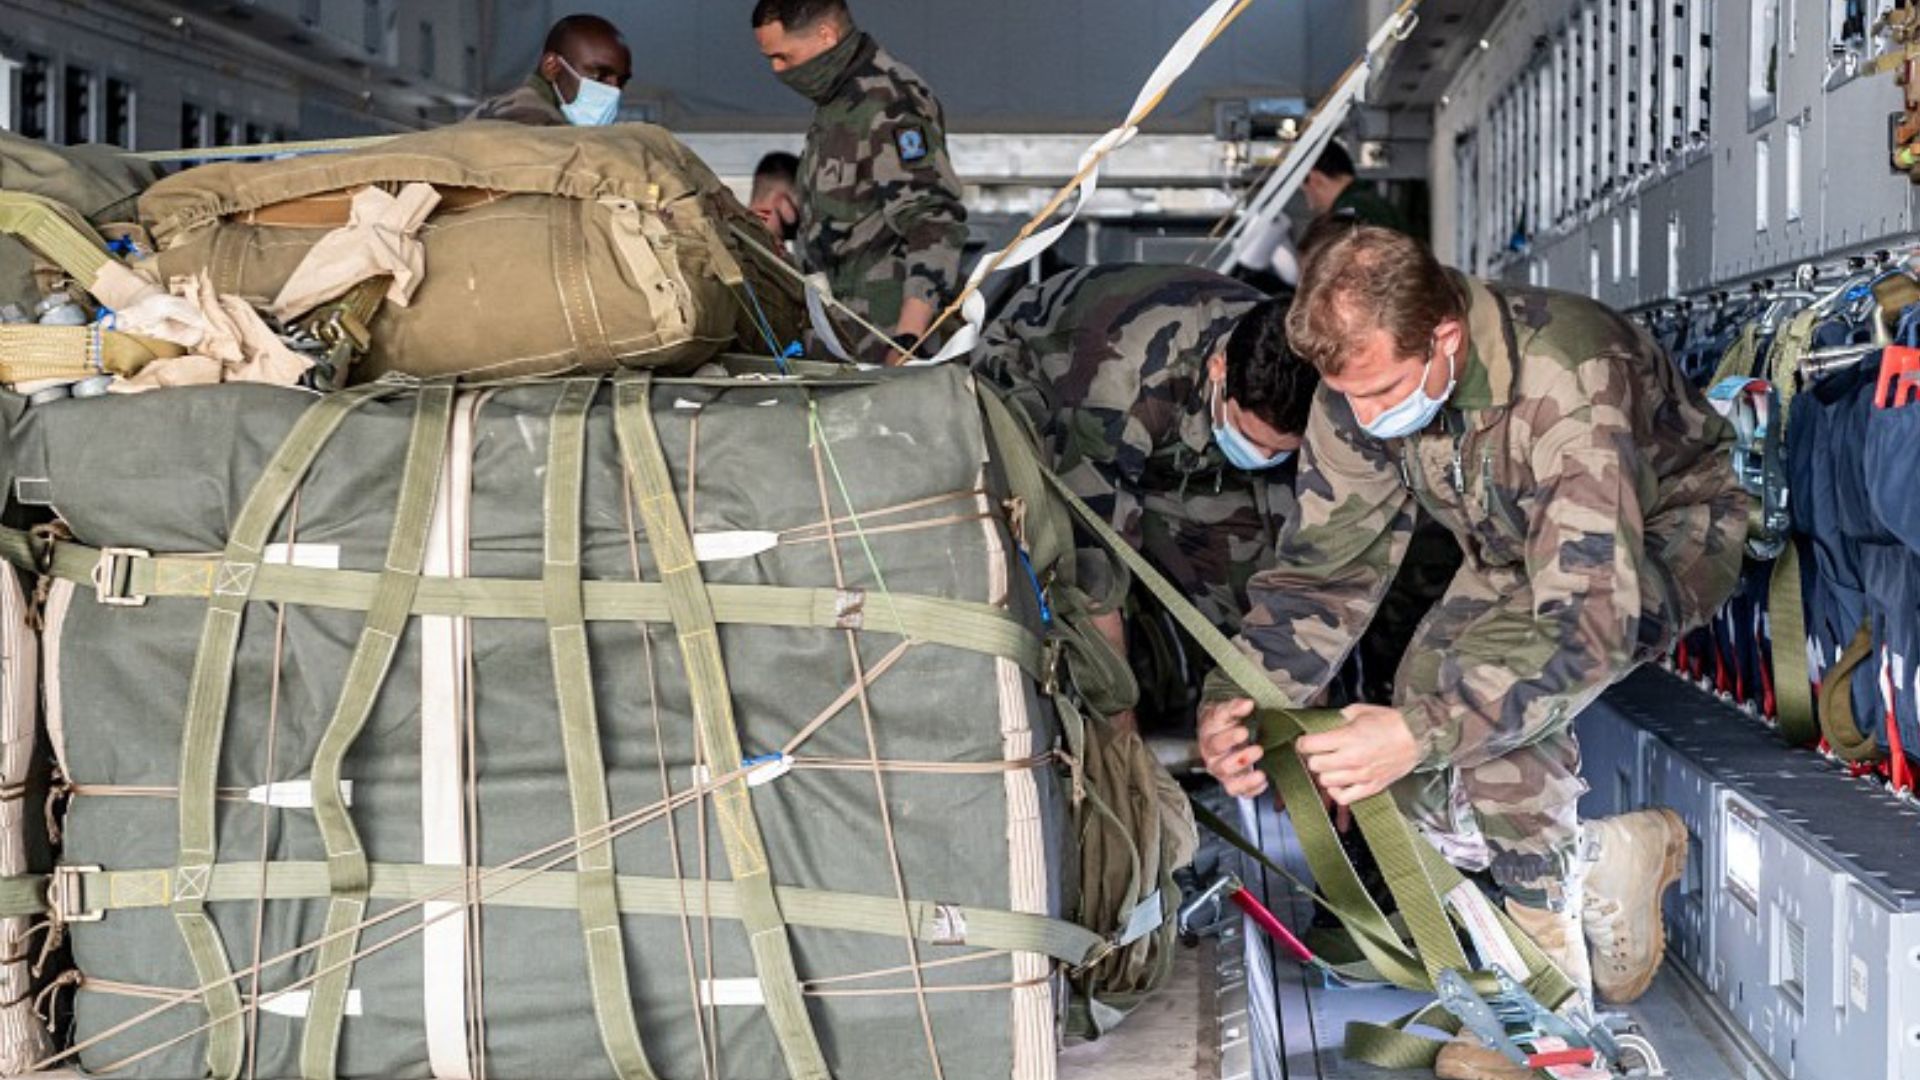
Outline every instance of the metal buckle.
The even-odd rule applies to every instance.
[[[104,909],[87,910],[83,907],[84,885],[82,875],[103,873],[100,866],[60,866],[55,868],[49,880],[47,898],[50,914],[58,923],[65,924],[100,922],[105,918]]]
[[[91,576],[98,604],[111,607],[141,607],[147,603],[147,596],[131,592],[132,559],[151,559],[151,551],[126,547],[108,547],[101,550]],[[129,562],[125,569],[128,592],[124,595],[116,591],[120,581],[121,559]]]

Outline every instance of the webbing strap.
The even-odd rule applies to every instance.
[[[1326,808],[1291,743],[1301,733],[1336,729],[1343,722],[1334,711],[1293,709],[1270,679],[1185,599],[1183,595],[1056,476],[1043,470],[1043,475],[1067,505],[1154,595],[1224,672],[1259,705],[1260,736],[1268,751],[1262,763],[1291,812],[1312,868],[1343,921],[1354,920],[1368,927],[1355,940],[1386,976],[1401,984],[1430,989],[1442,969],[1470,970],[1440,898],[1441,891],[1417,849],[1428,846],[1414,834],[1389,797],[1380,794],[1355,804],[1351,809],[1382,869],[1414,939],[1424,978],[1411,981],[1400,959],[1374,947],[1373,941],[1389,936],[1386,919],[1363,887],[1341,847]],[[1032,445],[1021,438],[998,444],[1003,456],[1034,455]],[[989,416],[1008,408],[989,390],[978,395]]]
[[[1441,897],[1465,881],[1429,843],[1415,835],[1389,795],[1375,795],[1349,807],[1397,902],[1415,948],[1411,964],[1405,950],[1383,944],[1400,939],[1362,884],[1346,856],[1320,795],[1291,743],[1304,732],[1329,730],[1342,723],[1334,712],[1291,708],[1270,679],[1188,602],[1182,593],[1049,470],[1042,473],[1068,507],[1162,604],[1236,685],[1257,703],[1260,740],[1267,751],[1261,766],[1287,806],[1312,872],[1334,914],[1352,931],[1353,941],[1384,978],[1408,989],[1432,991],[1441,970],[1472,971]],[[1422,1018],[1416,1013],[1378,1031],[1365,1024],[1351,1030],[1354,1060],[1371,1061],[1362,1055],[1378,1051],[1386,1062],[1432,1063],[1439,1044],[1397,1030]],[[1551,1009],[1575,994],[1574,985],[1512,920],[1496,909],[1496,920],[1528,968],[1527,988]],[[1003,456],[1034,455],[1033,446],[1024,439],[997,443]],[[989,390],[978,395],[989,417],[1008,408]],[[1475,988],[1492,989],[1483,975],[1474,975]]]
[[[579,905],[594,1012],[603,1046],[620,1080],[653,1080],[655,1075],[646,1058],[634,1011],[618,903],[613,845],[604,835],[612,815],[591,673],[584,609],[581,558],[581,523],[587,417],[600,385],[597,380],[575,380],[562,386],[552,416],[545,496],[545,548],[543,576],[550,651],[575,834]]]
[[[316,969],[323,972],[315,982],[303,1032],[300,1060],[304,1080],[331,1080],[337,1073],[337,1056],[361,922],[365,919],[370,878],[368,859],[341,793],[344,759],[368,721],[389,672],[421,578],[431,516],[444,463],[451,423],[454,388],[449,382],[427,386],[416,397],[415,412],[384,569],[348,667],[337,706],[318,743],[312,764],[313,811],[328,857],[329,897],[323,943],[316,958]]]
[[[586,213],[589,204],[580,199],[554,199],[551,205],[549,232],[555,283],[578,364],[585,369],[612,367],[617,358],[599,314],[588,269]]]
[[[1852,686],[1854,672],[1874,653],[1875,646],[1870,615],[1835,663],[1825,674],[1818,704],[1819,727],[1834,754],[1844,761],[1855,763],[1868,763],[1882,761],[1885,755],[1876,741],[1859,729],[1854,719]]]
[[[43,380],[77,380],[101,374],[130,376],[138,373],[155,359],[176,357],[185,354],[183,347],[157,339],[89,326],[7,325],[0,325],[0,383],[13,384]]]
[[[180,753],[179,846],[171,908],[203,990],[202,997],[212,1023],[207,1034],[208,1067],[215,1080],[233,1080],[243,1065],[245,1035],[242,1007],[222,941],[206,911],[206,892],[216,854],[217,777],[242,617],[257,579],[266,543],[297,487],[328,440],[354,409],[396,388],[376,384],[322,398],[298,419],[262,474],[233,523],[223,559],[214,566],[213,583],[191,680]]]
[[[714,614],[651,413],[651,381],[647,373],[627,373],[616,383],[616,426],[624,462],[632,482],[645,531],[667,593],[704,752],[710,768],[729,768],[743,760]],[[737,886],[767,1013],[793,1080],[830,1080],[826,1064],[802,997],[789,939],[745,777],[735,777],[714,791],[713,800],[732,876]]]
[[[18,530],[0,527],[0,557],[32,574],[49,570],[55,577],[98,590],[106,603],[138,603],[147,598],[205,598],[212,595],[219,560],[213,558],[112,552],[64,541],[47,545]],[[912,640],[1010,659],[1036,680],[1041,676],[1039,638],[1007,611],[989,604],[893,593],[885,618],[873,630],[887,634],[903,628]],[[719,624],[838,629],[863,627],[867,598],[864,591],[758,585],[708,584],[706,588]],[[431,578],[419,583],[412,614],[477,619],[544,619],[544,585],[535,579]],[[256,599],[299,606],[362,612],[371,606],[380,578],[374,573],[273,564],[261,566],[252,593]],[[668,586],[647,582],[589,581],[583,585],[586,621],[670,622]]]
[[[1820,723],[1806,656],[1807,641],[1798,550],[1791,536],[1777,559],[1769,587],[1768,626],[1771,645],[1776,716],[1781,736],[1795,744],[1811,744],[1820,737]],[[1798,384],[1798,366],[1810,348],[1819,317],[1817,310],[1809,309],[1796,315],[1779,334],[1767,358],[1767,375],[1777,398],[1779,415],[1773,420],[1778,432],[1772,444],[1784,448],[1791,431],[1791,406]]]
[[[933,944],[1040,953],[1076,968],[1096,958],[1107,947],[1103,937],[1070,921],[1035,914],[910,899],[909,918],[915,938]],[[900,916],[899,898],[781,886],[774,891],[791,925],[897,939]],[[624,875],[617,878],[619,909],[623,915],[731,919],[743,917],[736,883]],[[71,871],[72,911],[88,915],[161,908],[170,902],[172,879],[169,870]],[[579,908],[577,874],[568,871],[481,870],[479,889],[485,904],[496,907],[565,911]],[[459,866],[371,863],[371,898],[405,904],[439,899],[458,904],[470,880]],[[328,896],[327,864],[315,861],[277,861],[267,864],[265,896],[274,901],[312,899]],[[207,893],[210,902],[254,900],[261,890],[261,865],[255,861],[216,864]],[[43,915],[48,912],[46,875],[0,877],[0,917]]]
[[[1778,730],[1784,739],[1795,745],[1809,745],[1818,740],[1820,733],[1807,658],[1802,586],[1797,547],[1790,539],[1776,561],[1769,586],[1768,623],[1773,670],[1773,686]]]
[[[0,233],[16,236],[31,249],[55,263],[83,287],[91,289],[102,267],[113,260],[92,226],[73,209],[52,199],[17,191],[0,191]]]

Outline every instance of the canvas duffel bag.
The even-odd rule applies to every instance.
[[[139,200],[141,217],[157,244],[160,279],[207,271],[217,291],[269,307],[316,243],[350,221],[353,195],[371,185],[394,191],[413,183],[433,185],[441,200],[419,232],[426,269],[407,305],[385,302],[371,321],[369,348],[352,373],[357,382],[395,371],[423,377],[456,374],[490,378],[608,371],[622,365],[686,370],[730,349],[764,355],[795,340],[803,317],[798,287],[737,238],[736,231],[762,229],[704,163],[663,128],[633,123],[594,129],[530,127],[501,122],[470,122],[394,139],[369,148],[269,162],[209,164],[154,184]]]
[[[68,1043],[82,1067],[133,1077],[670,1076],[901,1078],[1051,1077],[1069,979],[1096,995],[1106,968],[1135,993],[1161,953],[1139,951],[1179,905],[1160,864],[1193,841],[1132,743],[1068,732],[1051,695],[1070,683],[1048,622],[1062,538],[1027,457],[1006,453],[962,369],[874,377],[573,379],[468,390],[375,384],[320,398],[291,389],[230,385],[34,407],[15,427],[9,460],[19,501],[57,514],[74,539],[36,545],[8,533],[8,557],[46,572],[46,730],[66,794],[62,856],[46,891],[79,973]],[[1080,840],[1094,837],[1113,866],[1082,867]],[[34,884],[16,876],[1,901]]]

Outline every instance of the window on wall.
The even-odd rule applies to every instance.
[[[467,93],[474,94],[479,93],[481,79],[480,72],[479,51],[476,46],[469,45],[464,48],[463,58],[462,87]]]
[[[1615,185],[1625,172],[1627,138],[1630,127],[1624,105],[1626,88],[1625,41],[1623,18],[1624,0],[1605,0],[1604,9],[1599,13],[1601,42],[1596,74],[1604,121],[1602,129],[1604,157],[1600,177],[1602,191]]]
[[[377,54],[382,50],[385,34],[381,0],[364,0],[362,25],[363,45],[368,54]]]
[[[1788,223],[1803,221],[1803,121],[1796,119],[1788,124],[1786,129],[1784,173],[1785,181],[1785,218]]]
[[[1630,102],[1631,114],[1636,122],[1634,168],[1639,172],[1659,161],[1659,116],[1663,106],[1662,48],[1660,0],[1633,0],[1637,29],[1635,56],[1638,75]]]
[[[1641,272],[1642,221],[1640,208],[1634,205],[1629,212],[1629,224],[1627,244],[1628,276],[1637,281]]]
[[[131,150],[136,149],[135,114],[135,95],[133,87],[123,80],[110,78],[105,82],[105,95],[103,105],[103,141]]]
[[[19,133],[26,138],[47,141],[52,134],[52,63],[44,56],[29,54],[22,65],[20,75],[20,98]]]
[[[62,105],[64,114],[63,141],[70,146],[97,141],[98,102],[96,98],[96,79],[90,70],[69,64],[65,69],[63,82],[64,92]]]
[[[180,117],[179,144],[181,148],[202,148],[208,145],[207,117],[204,108],[191,102],[183,102]]]
[[[1682,228],[1678,215],[1669,217],[1667,232],[1667,295],[1671,298],[1678,298],[1682,291],[1680,260],[1682,237]]]
[[[1751,8],[1750,41],[1748,73],[1748,109],[1750,126],[1756,127],[1771,121],[1775,116],[1781,65],[1781,0],[1749,0]]]
[[[1683,148],[1687,129],[1687,103],[1692,50],[1686,5],[1680,0],[1667,0],[1662,19],[1664,48],[1661,69],[1662,88],[1660,118],[1660,143],[1662,158],[1669,156]]]
[[[1771,146],[1769,137],[1760,137],[1755,144],[1754,172],[1756,197],[1756,232],[1767,232],[1770,226]]]
[[[1713,27],[1717,0],[1689,0],[1685,5],[1688,13],[1691,50],[1688,66],[1688,98],[1687,131],[1689,138],[1704,138],[1710,135],[1713,74]]]
[[[228,147],[238,145],[241,132],[240,126],[233,117],[224,112],[216,112],[213,121],[212,145],[218,147]]]
[[[423,19],[419,24],[419,72],[424,79],[435,79],[437,63],[437,46],[435,38],[434,23]]]
[[[1607,156],[1606,95],[1603,78],[1604,56],[1603,35],[1597,0],[1591,0],[1581,14],[1584,29],[1583,44],[1583,94],[1585,102],[1586,138],[1584,162],[1585,182],[1583,204],[1589,204],[1600,196],[1604,183]]]
[[[1639,99],[1639,47],[1638,4],[1622,0],[1615,0],[1615,10],[1618,20],[1615,39],[1618,70],[1615,75],[1616,95],[1616,144],[1617,152],[1614,170],[1616,177],[1629,178],[1637,172],[1640,118],[1637,114]]]

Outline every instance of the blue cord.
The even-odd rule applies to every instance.
[[[771,323],[760,303],[750,280],[742,280],[759,330],[763,336],[778,367],[782,374],[789,373],[789,367],[786,361],[789,350],[782,350]]]
[[[1019,549],[1019,556],[1021,564],[1026,573],[1037,600],[1043,625],[1050,628],[1053,623],[1053,613],[1037,574],[1031,561],[1030,554],[1024,546]]]

